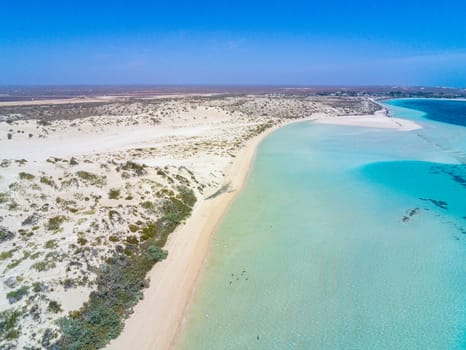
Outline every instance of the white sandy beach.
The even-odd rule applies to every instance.
[[[168,349],[172,346],[176,336],[182,327],[182,323],[198,278],[208,254],[210,240],[223,216],[246,181],[257,147],[262,140],[274,130],[270,130],[251,141],[241,152],[234,163],[228,171],[227,178],[233,190],[212,200],[204,200],[197,205],[192,216],[185,225],[172,235],[168,243],[168,249],[174,252],[167,260],[155,266],[150,275],[151,280],[161,282],[155,282],[146,290],[144,300],[136,306],[134,315],[128,319],[123,334],[108,346],[108,350],[122,350],[135,346],[139,349]],[[418,129],[420,126],[408,120],[389,118],[382,112],[375,115],[329,117],[307,118],[311,121],[320,124],[347,125],[375,128],[386,128],[406,131]]]
[[[5,309],[28,305],[34,306],[34,313],[26,313],[21,320],[22,332],[16,344],[23,347],[38,344],[45,335],[58,330],[56,320],[81,306],[94,288],[97,268],[123,244],[158,215],[156,208],[166,193],[177,193],[181,184],[193,190],[198,200],[189,219],[171,234],[165,247],[169,253],[167,259],[155,265],[149,274],[151,283],[126,323],[122,334],[108,345],[107,349],[168,349],[178,333],[209,249],[209,243],[217,225],[246,180],[258,144],[273,130],[288,123],[308,119],[314,122],[407,130],[419,127],[412,122],[386,117],[383,112],[368,116],[335,116],[359,110],[359,102],[350,108],[342,101],[317,98],[211,97],[204,99],[195,97],[132,103],[114,101],[93,111],[98,115],[76,119],[53,119],[45,124],[36,119],[0,121],[0,219],[0,226],[15,237],[2,242],[2,249],[5,253],[1,261],[0,308]],[[41,286],[38,293],[30,291],[21,299],[12,304],[6,296],[24,284]],[[53,301],[62,307],[52,313],[48,306]],[[123,171],[128,165],[141,168],[140,175],[132,170]],[[59,219],[58,226],[51,229],[50,222]]]
[[[408,120],[399,118],[389,117],[386,115],[384,111],[379,111],[372,115],[350,116],[342,116],[337,118],[331,117],[323,117],[316,120],[315,122],[319,124],[344,125],[351,126],[357,126],[373,128],[392,129],[403,131],[409,131],[419,129],[422,127],[413,121]]]

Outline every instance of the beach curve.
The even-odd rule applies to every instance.
[[[168,349],[172,347],[182,327],[182,323],[184,318],[209,251],[210,242],[221,220],[236,197],[241,191],[247,179],[259,145],[266,137],[279,128],[293,123],[316,120],[313,118],[303,118],[282,123],[267,130],[249,141],[245,147],[240,151],[226,173],[225,183],[229,185],[230,190],[214,198],[199,200],[187,222],[171,234],[166,246],[169,254],[167,259],[155,265],[147,277],[152,281],[149,287],[145,292],[143,300],[134,307],[134,312],[126,322],[125,327],[120,336],[109,343],[106,350],[121,350],[133,347],[139,349]]]

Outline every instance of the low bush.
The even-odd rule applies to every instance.
[[[85,171],[79,171],[75,173],[77,174],[76,175],[87,183],[87,184],[97,186],[102,186],[106,184],[106,178],[105,176],[101,176]]]
[[[7,193],[0,192],[0,204],[5,203],[8,201],[8,197]]]
[[[20,172],[19,174],[19,178],[25,180],[31,181],[34,180],[35,176],[31,174],[24,172]]]
[[[111,189],[109,192],[109,199],[119,199],[120,195],[120,189]]]
[[[40,178],[40,182],[51,187],[56,188],[57,186],[52,177],[42,176]]]
[[[32,265],[32,268],[40,272],[47,271],[51,269],[56,267],[56,263],[54,261],[44,260],[45,261],[38,262]]]
[[[7,298],[10,304],[14,303],[20,300],[27,294],[28,294],[29,287],[25,286],[23,286],[15,290],[8,293],[7,294]]]
[[[145,175],[147,173],[145,169],[145,165],[141,165],[137,163],[131,161],[127,161],[126,163],[121,166],[122,171],[123,170],[132,172],[139,176]]]
[[[44,247],[47,249],[54,249],[58,247],[58,244],[56,240],[50,240],[48,241],[44,244]]]
[[[52,231],[56,231],[60,229],[62,224],[68,219],[65,216],[59,215],[54,217],[49,218],[49,219],[46,225],[47,230]]]
[[[12,249],[8,251],[4,251],[0,252],[0,261],[8,259],[12,257],[14,252],[16,251],[16,249]]]
[[[178,189],[179,193],[179,197],[183,203],[191,207],[194,206],[194,205],[196,201],[196,197],[193,192],[193,191],[188,188],[184,186],[179,186]]]
[[[19,310],[8,310],[0,312],[0,340],[12,340],[18,338],[20,333],[19,323],[20,315],[21,315]]]
[[[58,302],[54,301],[50,301],[48,305],[48,306],[47,310],[53,313],[57,313],[62,311],[61,305]]]

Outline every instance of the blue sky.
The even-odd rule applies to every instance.
[[[412,1],[406,0],[374,1],[242,1],[106,1],[5,1],[0,12],[0,84],[240,84],[313,85],[364,85],[385,84],[453,86],[466,87],[466,1]]]

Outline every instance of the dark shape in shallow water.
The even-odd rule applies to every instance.
[[[394,189],[404,196],[408,196],[415,200],[420,200],[430,203],[437,209],[444,211],[448,210],[448,214],[460,219],[463,217],[466,210],[466,184],[462,181],[466,179],[466,165],[446,164],[418,161],[395,161],[393,162],[379,162],[369,164],[361,168],[362,175],[367,179],[377,184]],[[425,209],[429,209],[427,205]]]
[[[408,222],[413,216],[418,214],[420,210],[420,208],[416,208],[408,210],[405,216],[403,216],[402,221],[404,222]]]
[[[435,166],[431,168],[431,174],[445,174],[451,177],[451,179],[462,186],[466,188],[466,165],[462,164],[458,164],[460,165],[451,165],[447,167],[443,166]]]
[[[429,198],[419,198],[419,199],[424,201],[428,201],[432,203],[438,207],[442,209],[448,210],[448,203],[444,201],[441,200],[437,200]]]

